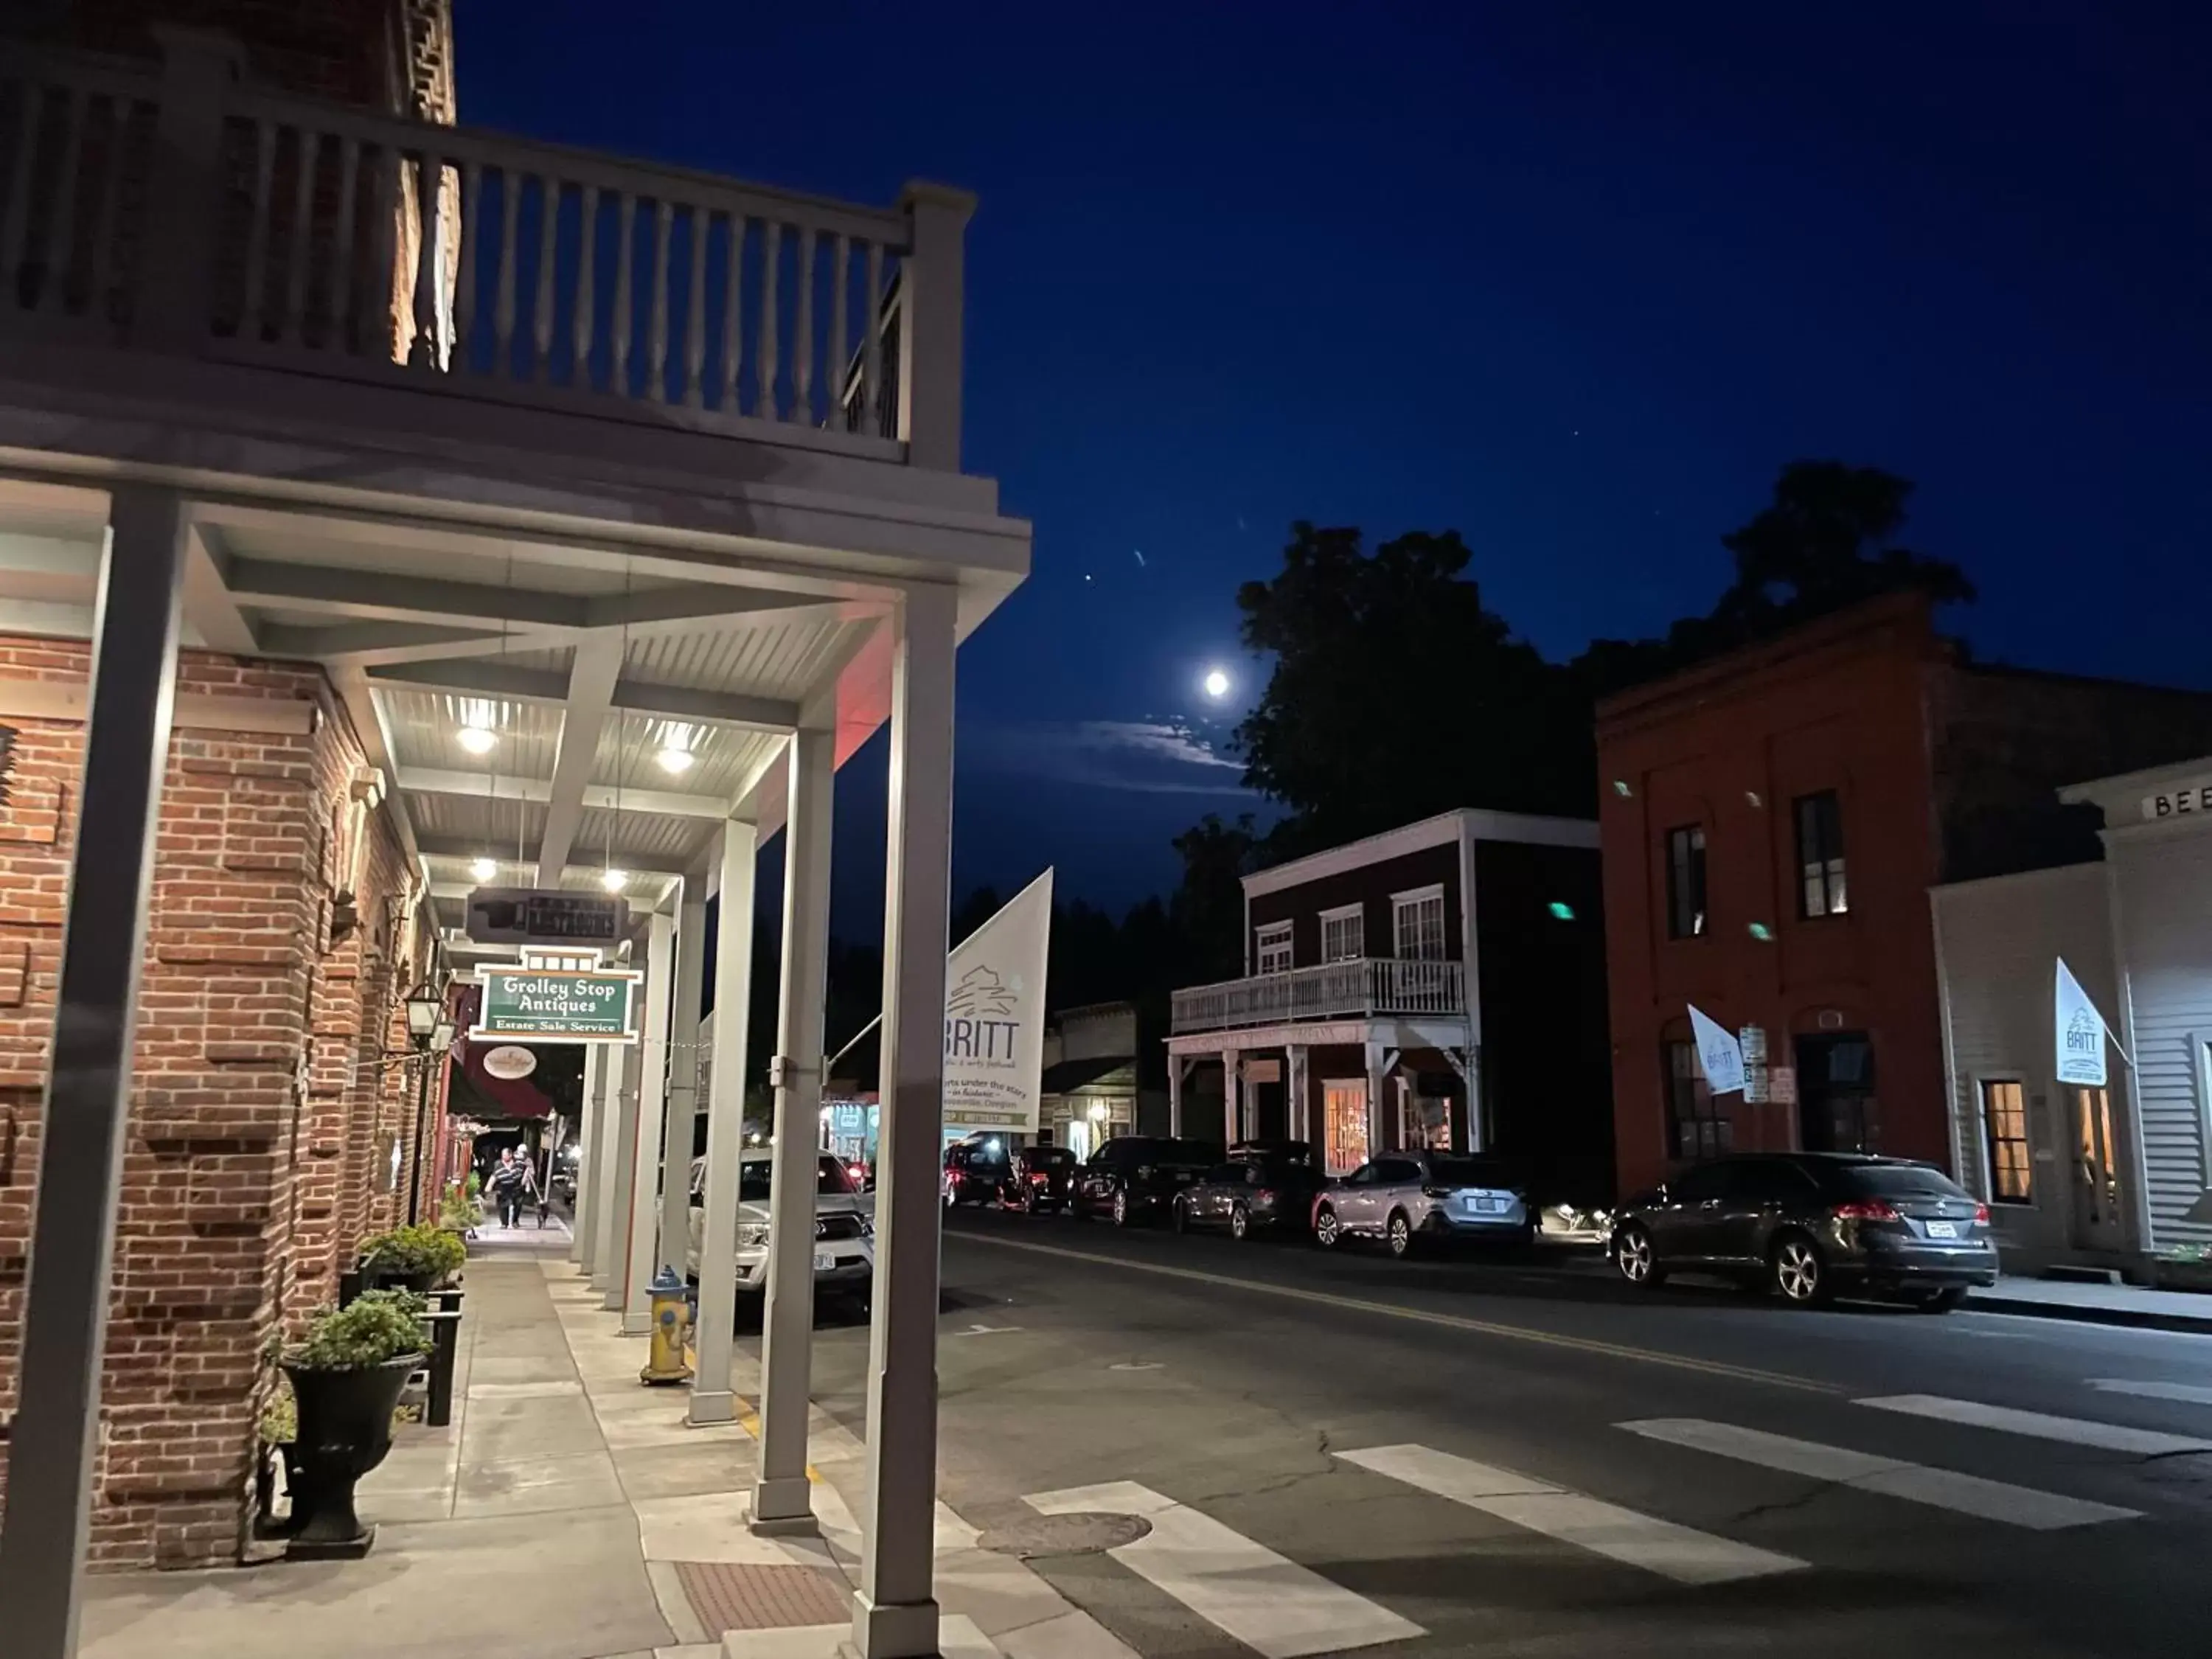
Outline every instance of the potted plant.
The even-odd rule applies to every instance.
[[[297,1433],[297,1407],[288,1381],[280,1374],[271,1387],[258,1419],[258,1450],[255,1468],[256,1495],[259,1521],[257,1530],[261,1536],[278,1528],[272,1525],[276,1490],[274,1462],[282,1461],[284,1469],[284,1489],[289,1495],[296,1492],[296,1480],[291,1470],[291,1454]]]
[[[304,1341],[283,1353],[281,1364],[295,1403],[295,1434],[286,1466],[292,1501],[287,1554],[303,1559],[351,1558],[365,1554],[374,1539],[355,1511],[356,1480],[380,1464],[390,1449],[393,1412],[409,1376],[422,1362],[427,1345],[421,1322],[425,1306],[422,1297],[404,1290],[368,1291],[343,1309],[323,1310],[311,1322]]]
[[[373,1235],[362,1243],[361,1261],[363,1281],[371,1288],[399,1288],[422,1293],[458,1271],[466,1260],[466,1248],[459,1234],[431,1225],[407,1225]]]

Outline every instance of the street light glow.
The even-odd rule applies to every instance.
[[[1218,700],[1226,696],[1231,688],[1231,680],[1224,670],[1216,667],[1206,671],[1202,682],[1203,690],[1209,697]]]

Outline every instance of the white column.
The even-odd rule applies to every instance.
[[[866,1510],[872,1519],[864,1541],[852,1641],[859,1659],[921,1659],[938,1654],[938,1606],[933,1597],[934,1489],[937,1417],[936,1341],[938,1316],[945,977],[949,915],[956,610],[952,589],[931,586],[908,590],[894,658],[890,756],[877,1261],[867,1397]]]
[[[659,1253],[655,1266],[684,1275],[689,1223],[689,1171],[694,1152],[697,1106],[698,1041],[704,955],[704,902],[690,896],[702,884],[687,877],[677,918],[669,1042]]]
[[[578,1152],[578,1173],[568,1257],[586,1277],[592,1270],[595,1235],[592,1225],[594,1187],[599,1176],[599,1068],[604,1051],[603,1045],[585,1045],[581,1097],[575,1143]]]
[[[1285,1049],[1286,1108],[1285,1112],[1286,1134],[1291,1139],[1313,1143],[1309,1093],[1310,1052],[1304,1044],[1290,1044]]]
[[[650,918],[642,1038],[638,1052],[639,1084],[622,1331],[627,1334],[645,1334],[650,1330],[650,1287],[660,1258],[656,1246],[662,1212],[659,1192],[666,1133],[668,1031],[674,963],[674,918],[658,913]],[[671,1185],[683,1185],[689,1164],[670,1163],[665,1177]]]
[[[1171,1136],[1181,1138],[1183,1133],[1182,1091],[1183,1079],[1183,1057],[1171,1050],[1169,1054],[1168,1091]]]
[[[1245,1138],[1242,1133],[1243,1094],[1239,1050],[1224,1049],[1222,1056],[1224,1069],[1224,1149]]]
[[[625,1050],[608,1044],[600,1060],[600,1084],[590,1287],[605,1297],[618,1271],[623,1232],[620,1220],[628,1207],[623,1143],[625,1133]]]
[[[733,1421],[737,1412],[729,1384],[736,1290],[736,1239],[751,957],[757,829],[751,823],[732,821],[723,825],[720,885],[703,1222],[698,1274],[697,1371],[690,1403],[689,1420],[696,1424]]]
[[[1379,1155],[1384,1149],[1382,1135],[1383,1120],[1382,1086],[1384,1077],[1384,1044],[1370,1041],[1364,1046],[1368,1156],[1371,1158]]]
[[[975,204],[974,196],[943,186],[910,181],[902,193],[901,206],[909,219],[911,252],[902,263],[900,276],[902,319],[899,338],[900,435],[907,440],[908,460],[916,466],[957,473],[961,465],[964,229]]]
[[[770,1242],[763,1337],[758,1472],[750,1512],[753,1531],[783,1533],[814,1530],[807,1467],[809,1397],[814,1311],[812,1254],[822,1093],[835,755],[835,732],[801,731],[787,747],[788,807],[785,831],[784,908],[777,1054],[772,1067],[775,1104]]]

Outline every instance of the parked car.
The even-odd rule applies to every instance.
[[[866,1303],[874,1275],[873,1226],[867,1203],[856,1190],[842,1162],[829,1153],[817,1155],[813,1261],[816,1290]],[[739,1297],[758,1295],[763,1288],[769,1254],[772,1153],[763,1150],[744,1152],[740,1158],[736,1248],[737,1285]],[[698,1158],[691,1164],[686,1268],[692,1283],[698,1281],[705,1223],[705,1158]]]
[[[1621,1206],[1610,1245],[1617,1269],[1631,1284],[1654,1288],[1676,1271],[1710,1273],[1765,1285],[1790,1303],[1814,1305],[1846,1291],[1900,1297],[1930,1312],[1946,1312],[1962,1303],[1970,1286],[1994,1284],[1999,1266],[1987,1207],[1929,1164],[1855,1154],[1792,1153],[1735,1156],[1699,1164]]]
[[[1130,1136],[1109,1139],[1095,1152],[1074,1177],[1074,1212],[1079,1216],[1105,1213],[1120,1227],[1152,1220],[1169,1208],[1175,1197],[1220,1161],[1219,1148],[1204,1142],[1164,1137]]]
[[[1309,1224],[1316,1198],[1324,1182],[1314,1165],[1280,1156],[1233,1156],[1177,1194],[1173,1202],[1172,1222],[1178,1232],[1196,1228],[1222,1228],[1240,1241],[1261,1231],[1304,1231]]]
[[[1422,1244],[1467,1239],[1523,1246],[1534,1242],[1536,1211],[1528,1200],[1525,1181],[1510,1166],[1490,1158],[1419,1151],[1387,1152],[1322,1189],[1314,1201],[1314,1238],[1325,1248],[1333,1248],[1349,1237],[1382,1240],[1394,1256],[1404,1257]]]
[[[1062,1146],[1041,1146],[1021,1148],[1015,1155],[1011,1181],[1001,1202],[1009,1207],[1031,1212],[1067,1209],[1072,1202],[1073,1180],[1079,1166],[1073,1151]]]
[[[942,1186],[943,1202],[948,1209],[964,1204],[982,1205],[1002,1200],[1013,1183],[1015,1165],[1004,1136],[973,1136],[945,1148]]]

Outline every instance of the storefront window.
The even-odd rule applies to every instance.
[[[1694,1043],[1686,1041],[1672,1041],[1662,1043],[1662,1079],[1667,1091],[1669,1156],[1681,1161],[1693,1161],[1721,1155],[1732,1150],[1732,1122],[1713,1097],[1698,1066]]]
[[[1990,1080],[1981,1084],[1983,1117],[1989,1178],[1989,1199],[1993,1202],[2027,1204],[2032,1202],[2032,1163],[2021,1084],[2016,1080]]]

